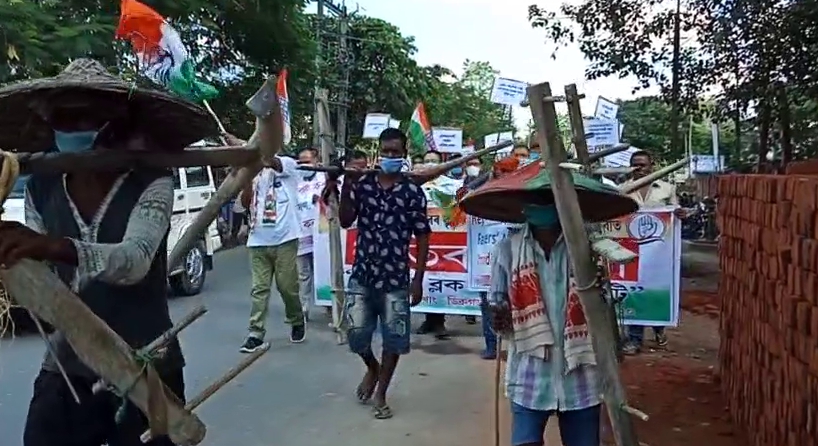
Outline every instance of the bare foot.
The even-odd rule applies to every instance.
[[[361,404],[367,404],[372,397],[378,384],[379,368],[369,368],[356,390],[356,397]]]

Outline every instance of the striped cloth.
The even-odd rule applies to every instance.
[[[534,410],[549,411],[566,411],[583,409],[601,404],[601,384],[597,367],[589,365],[582,365],[566,374],[566,361],[563,352],[564,336],[555,336],[552,352],[547,360],[515,351],[513,341],[510,342],[505,379],[506,395],[511,401],[521,406]],[[562,333],[565,325],[567,289],[567,248],[561,239],[552,250],[549,262],[540,250],[536,250],[541,279],[546,301],[545,305],[555,333]],[[495,262],[492,267],[492,279],[489,299],[496,303],[503,301],[508,302],[508,281],[511,264],[511,241],[507,238],[495,246],[493,256]]]

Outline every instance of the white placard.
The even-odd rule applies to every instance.
[[[503,132],[491,134],[484,137],[484,147],[489,147],[505,142],[509,141],[513,141],[513,132],[509,131],[510,132]]]
[[[465,154],[469,154],[474,152],[475,150],[475,149],[474,145],[468,145],[462,147],[462,153]]]
[[[375,113],[366,114],[362,138],[371,139],[377,139],[384,130],[389,127],[389,125],[391,118],[389,114]]]
[[[495,78],[491,93],[491,100],[493,103],[513,106],[518,106],[527,99],[527,91],[528,83],[500,77]]]
[[[598,118],[609,120],[616,120],[618,112],[619,106],[615,103],[605,98],[600,96],[597,101],[594,116]]]
[[[629,147],[628,149],[622,152],[616,153],[603,158],[601,163],[606,167],[625,167],[630,166],[630,159],[633,154],[641,149],[634,147]]]
[[[391,128],[399,128],[399,127],[402,121],[393,119],[392,120],[391,116],[388,122],[388,126]]]
[[[444,153],[462,153],[463,147],[463,134],[462,129],[457,128],[437,127],[433,127],[432,130],[434,140],[438,151]]]
[[[596,118],[584,119],[584,127],[586,134],[591,133],[591,137],[587,138],[587,144],[590,152],[596,147],[605,146],[612,146],[619,143],[619,122],[615,120],[602,119]]]
[[[693,173],[712,173],[721,171],[721,169],[725,164],[725,160],[723,155],[719,157],[719,163],[716,162],[717,158],[712,155],[704,155],[698,154],[692,156],[690,163],[690,171]]]

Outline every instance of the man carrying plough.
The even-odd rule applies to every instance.
[[[0,222],[0,264],[8,268],[24,258],[50,263],[59,277],[103,320],[135,350],[145,346],[172,327],[167,304],[167,236],[173,203],[173,181],[169,170],[127,169],[93,174],[32,175],[26,187],[25,202],[26,226],[9,222]],[[134,88],[106,72],[99,63],[86,59],[75,60],[57,77],[17,83],[0,89],[0,128],[8,127],[9,121],[26,121],[25,132],[6,132],[0,143],[25,151],[56,150],[64,153],[94,150],[135,150],[176,151],[210,134],[212,124],[205,110],[161,92]],[[99,378],[79,360],[64,335],[55,331],[48,340],[56,355],[48,354],[35,381],[23,439],[24,446],[134,446],[142,444],[139,437],[149,424],[138,408],[120,396],[91,390]],[[179,398],[184,400],[183,357],[177,340],[149,359],[168,388]],[[166,436],[150,441],[153,446],[172,445]],[[61,376],[60,364],[68,376]]]

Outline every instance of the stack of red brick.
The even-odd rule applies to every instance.
[[[726,175],[719,179],[719,200],[718,215],[721,231],[719,246],[721,276],[719,291],[722,301],[721,324],[721,379],[731,414],[740,429],[746,432],[753,446],[793,446],[818,445],[818,212],[818,175]]]

